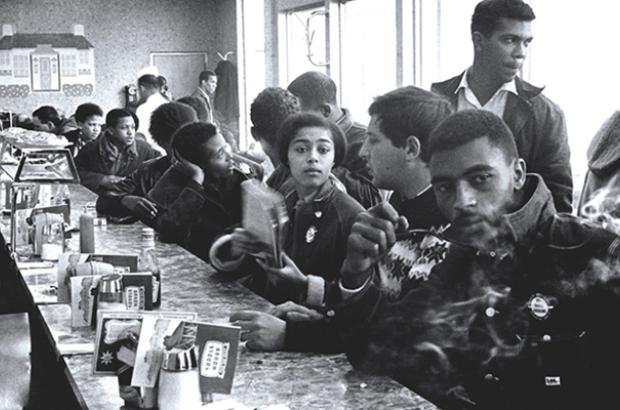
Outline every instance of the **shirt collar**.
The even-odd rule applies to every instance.
[[[199,87],[197,88],[201,94],[202,95],[208,99],[209,99],[209,97],[207,93],[201,88],[203,87]]]
[[[107,160],[111,162],[115,162],[119,157],[124,154],[133,159],[133,158],[137,157],[137,151],[135,138],[131,144],[119,150],[117,146],[108,138],[110,138],[109,134],[99,136],[99,147],[100,155]]]
[[[536,174],[527,174],[525,189],[531,193],[526,199],[522,207],[512,213],[505,215],[506,220],[511,230],[516,243],[520,245],[530,244],[537,231],[539,222],[548,218],[556,213],[551,194],[540,175]]]
[[[467,78],[471,70],[471,67],[462,74],[460,83],[459,84],[455,91],[455,94],[458,94],[461,89],[473,93],[473,91],[469,85]],[[501,91],[505,91],[510,92],[516,95],[518,95],[515,78],[513,80],[503,84],[496,91],[494,95],[496,95]]]

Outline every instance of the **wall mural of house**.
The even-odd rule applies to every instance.
[[[3,23],[0,41],[0,97],[25,97],[31,93],[42,92],[59,92],[69,96],[89,96],[93,93],[95,81],[94,62],[94,47],[84,36],[84,26],[77,24],[73,26],[73,33],[16,33],[13,25]]]

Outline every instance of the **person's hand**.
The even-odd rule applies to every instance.
[[[243,228],[235,228],[231,234],[231,241],[230,256],[234,259],[246,254],[257,256],[261,259],[264,255],[269,253],[269,249],[268,245],[261,241],[253,234],[249,231]]]
[[[363,285],[366,281],[372,267],[392,246],[396,240],[396,233],[408,229],[408,223],[406,219],[398,214],[396,210],[387,202],[383,202],[358,215],[347,241],[347,254],[341,270],[341,280],[344,287],[354,289]]]
[[[267,313],[255,311],[243,311],[233,314],[230,318],[231,323],[242,328],[241,341],[247,341],[246,346],[253,350],[270,351],[283,350],[285,343],[286,321]]]
[[[173,154],[175,161],[173,166],[179,171],[192,179],[199,184],[202,185],[205,177],[203,169],[197,165],[184,158],[176,152]]]
[[[298,321],[302,321],[319,320],[324,318],[324,315],[315,310],[298,304],[291,301],[287,301],[270,309],[269,313],[283,320]]]
[[[307,287],[308,278],[296,265],[290,257],[284,253],[280,254],[285,267],[279,268],[272,267],[257,259],[257,263],[264,269],[268,276],[269,281],[276,285],[276,286],[283,283],[287,285],[296,288]]]
[[[157,208],[155,204],[149,200],[145,198],[137,196],[131,195],[126,195],[121,200],[121,204],[126,208],[134,215],[141,217],[147,217],[154,218],[157,214]]]
[[[115,184],[125,179],[125,177],[114,175],[105,175],[100,182],[100,186],[107,189],[113,189],[114,185]]]

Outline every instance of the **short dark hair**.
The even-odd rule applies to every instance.
[[[204,81],[208,81],[209,77],[214,76],[212,77],[217,77],[217,75],[214,71],[210,70],[204,70],[206,71],[202,71],[199,75],[199,84],[201,84],[203,80]]]
[[[479,32],[488,37],[496,30],[500,18],[506,18],[524,21],[533,21],[536,17],[532,9],[528,4],[521,0],[482,0],[475,8],[471,22],[471,33]]]
[[[172,139],[173,134],[183,125],[189,123],[196,122],[197,118],[196,114],[192,107],[178,102],[169,102],[161,105],[153,111],[150,121],[149,131],[156,143],[162,147],[168,144]]]
[[[444,120],[431,134],[428,145],[428,155],[429,160],[435,153],[457,148],[470,142],[482,138],[487,138],[491,145],[500,149],[508,162],[518,157],[518,153],[513,134],[504,121],[496,115],[486,110],[472,110],[460,111],[451,115]]]
[[[132,112],[124,109],[120,109],[116,108],[118,109],[113,109],[108,112],[106,116],[106,127],[110,128],[111,127],[116,127],[120,118],[129,117],[135,118],[134,119],[136,129],[138,128],[138,124],[136,123],[135,116]]]
[[[285,120],[291,115],[300,112],[300,105],[297,97],[287,90],[279,87],[268,87],[259,93],[252,103],[250,109],[250,116],[253,127],[269,144],[276,145],[276,141],[277,133]]]
[[[346,152],[346,140],[344,134],[339,126],[323,117],[313,113],[301,112],[290,116],[286,119],[279,130],[277,135],[278,153],[280,160],[284,165],[288,166],[288,149],[290,144],[296,136],[298,131],[302,128],[309,127],[317,127],[325,129],[329,131],[335,148],[334,161],[334,166],[340,165],[344,159]]]
[[[56,109],[53,106],[45,105],[38,108],[33,112],[32,116],[38,118],[41,123],[46,123],[51,121],[55,127],[59,127],[61,123],[61,119]]]
[[[78,123],[82,123],[92,116],[99,116],[103,117],[103,112],[101,108],[97,104],[91,103],[85,103],[78,106],[75,112],[75,118]]]
[[[426,162],[427,145],[430,134],[441,122],[453,112],[450,102],[441,96],[414,86],[408,86],[396,89],[376,98],[368,109],[369,115],[378,117],[380,131],[397,147],[404,147],[408,136],[413,135],[419,139],[421,147],[420,157]]]
[[[191,96],[187,96],[180,98],[175,101],[179,103],[185,104],[191,107],[195,110],[197,117],[199,121],[208,121],[208,116],[206,104],[202,98]]]
[[[310,71],[302,74],[292,81],[287,88],[292,93],[299,98],[301,106],[314,108],[327,103],[337,105],[337,88],[335,82],[328,76],[322,73],[314,71]]]
[[[157,76],[150,74],[143,74],[138,80],[138,85],[146,88],[153,89],[159,89],[161,85],[161,83]]]
[[[201,152],[197,148],[208,142],[211,138],[218,134],[218,130],[215,125],[207,122],[192,122],[179,128],[172,138],[172,148],[184,158],[193,163],[198,164],[200,160],[199,157]]]

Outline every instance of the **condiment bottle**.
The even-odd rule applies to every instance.
[[[80,253],[95,253],[94,220],[96,216],[96,211],[92,205],[85,205],[79,219],[80,237]]]
[[[138,261],[138,270],[141,272],[151,272],[153,276],[153,296],[152,298],[154,307],[159,307],[161,303],[161,290],[162,286],[161,281],[161,271],[159,263],[155,253],[155,234],[152,228],[144,227],[146,228],[142,228],[142,249]]]
[[[164,352],[164,356],[159,377],[158,402],[160,410],[182,410],[200,408],[202,405],[202,398],[199,383],[199,376],[197,366],[198,349],[195,345],[187,349],[174,348]]]

